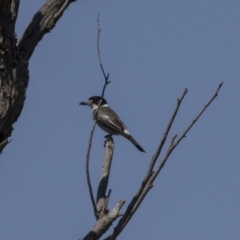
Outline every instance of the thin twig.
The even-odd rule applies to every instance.
[[[149,164],[148,174],[152,171],[155,164],[160,154],[166,140],[169,132],[174,121],[181,104],[184,98],[188,91],[187,88],[183,91],[183,92],[181,97],[178,99],[177,100],[176,108],[175,109],[170,120],[162,137],[162,139],[158,148],[156,152],[152,158],[150,165]]]
[[[175,140],[176,139],[178,135],[176,133],[172,138],[170,145],[171,146],[174,144]]]
[[[108,81],[109,77],[109,73],[106,74],[104,69],[103,66],[101,59],[100,44],[100,34],[102,29],[100,27],[100,15],[98,12],[97,25],[97,29],[98,27],[97,32],[98,32],[97,37],[97,46],[98,56],[100,67],[104,76],[105,82],[105,84],[104,84],[101,96],[102,99],[104,96],[105,91],[106,87],[111,81]],[[97,119],[99,108],[100,105],[102,101],[101,99],[100,102],[99,102],[96,114],[96,119]]]
[[[113,190],[109,189],[106,199],[106,200],[104,208],[107,208],[110,197],[111,193],[111,191]]]
[[[100,27],[100,22],[99,24],[100,20],[99,21],[100,17],[100,14],[98,13],[97,23],[98,31],[97,39],[97,43],[98,57],[101,69],[105,79],[105,82],[108,82],[109,74],[109,73],[106,74],[103,67],[101,59],[100,48],[99,44],[100,40],[100,34],[102,29]],[[103,97],[105,89],[104,87],[102,97]],[[110,84],[110,81],[109,82]]]
[[[199,113],[191,123],[182,134],[176,141],[172,146],[170,145],[166,153],[166,154],[155,173],[153,179],[155,179],[163,167],[168,158],[172,152],[186,135],[188,132],[197,121],[203,113],[217,96],[218,96],[218,93],[221,88],[223,84],[223,83],[224,82],[220,83],[216,91],[209,101],[207,102]]]
[[[90,152],[92,144],[92,140],[94,131],[96,125],[96,121],[95,119],[91,132],[90,131],[90,136],[89,140],[87,153],[86,160],[86,173],[87,181],[90,197],[92,204],[94,212],[94,214],[97,220],[97,210],[96,205],[93,194],[91,182],[90,178],[89,169],[89,164]]]
[[[218,93],[220,90],[223,84],[223,82],[221,82],[218,87],[216,91],[212,97],[207,103],[208,104],[205,104],[203,108],[200,112],[195,118],[192,122],[182,134],[179,138],[174,145],[174,148],[178,145],[181,140],[185,137],[188,132],[197,121],[203,113],[208,107],[212,102],[218,95]]]

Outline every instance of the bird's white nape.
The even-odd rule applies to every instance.
[[[96,110],[94,109],[98,108],[98,105],[94,104],[92,106],[92,110]],[[108,107],[108,104],[103,104],[105,105],[99,106],[102,107]]]
[[[109,107],[108,104],[105,104],[100,107]]]

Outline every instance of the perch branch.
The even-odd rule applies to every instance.
[[[110,196],[111,190],[109,190],[109,192],[107,196],[106,197],[107,186],[108,188],[108,183],[110,172],[113,154],[114,148],[113,138],[109,138],[106,140],[105,147],[105,152],[103,160],[103,164],[101,176],[101,180],[100,180],[97,192],[97,202],[96,200],[97,206],[97,213],[98,219],[108,212],[107,207],[108,201]]]

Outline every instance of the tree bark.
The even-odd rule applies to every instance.
[[[27,89],[29,78],[28,64],[36,46],[40,42],[44,35],[52,29],[70,3],[76,0],[48,0],[39,10],[34,16],[32,20],[24,32],[21,38],[17,40],[15,32],[15,25],[17,17],[19,4],[19,0],[0,0],[0,153],[9,142],[8,138],[11,136],[13,129],[13,125],[17,120],[20,115],[24,105],[26,89]]]

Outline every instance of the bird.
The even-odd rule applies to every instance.
[[[99,96],[93,96],[84,101],[79,103],[79,105],[86,105],[90,107],[91,107],[93,120],[97,120],[97,125],[103,130],[109,134],[108,136],[116,135],[120,135],[132,142],[132,143],[139,151],[144,152],[146,152],[144,150],[138,143],[131,135],[122,121],[115,111],[112,110],[108,105],[107,101],[103,98]],[[98,107],[99,104],[99,109]]]

